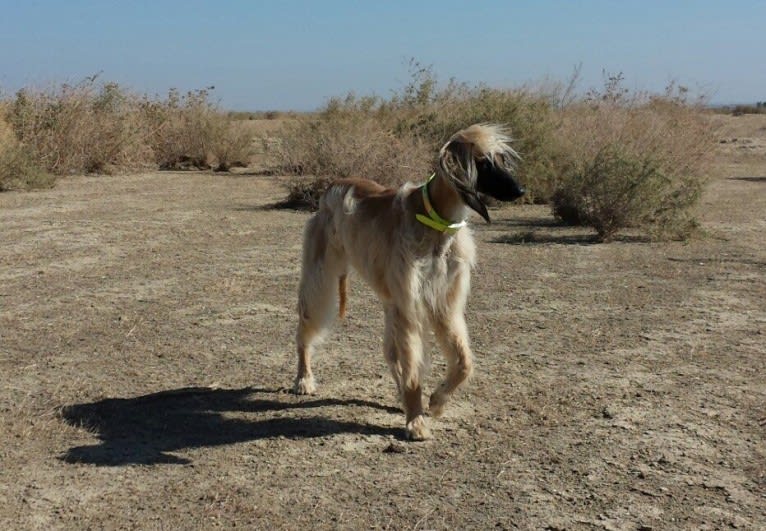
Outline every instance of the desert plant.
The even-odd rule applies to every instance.
[[[54,174],[109,172],[158,166],[162,169],[175,169],[183,167],[228,169],[234,166],[247,164],[253,136],[210,101],[209,90],[192,91],[184,95],[174,90],[164,99],[137,96],[114,83],[97,84],[96,75],[73,85],[66,84],[48,89],[21,89],[9,104],[7,115],[16,137],[25,147],[25,152],[43,168]]]
[[[651,226],[662,231],[671,230],[678,234],[686,234],[690,227],[691,219],[684,214],[687,208],[697,200],[699,187],[689,187],[690,182],[674,183],[673,178],[663,172],[658,161],[653,159],[651,154],[637,155],[628,152],[618,145],[610,145],[602,148],[593,159],[571,169],[564,182],[556,191],[552,199],[553,214],[568,223],[592,226],[603,241],[609,241],[621,228]]]
[[[19,91],[11,103],[8,118],[17,137],[31,156],[48,171],[57,174],[66,174],[76,172],[103,172],[118,168],[134,168],[144,165],[149,156],[143,124],[136,110],[136,99],[114,83],[96,85],[96,75],[74,85],[67,84],[45,90],[25,89]]]
[[[519,179],[531,190],[526,200],[544,201],[550,197],[554,173],[555,146],[546,141],[556,121],[548,95],[538,95],[526,90],[497,90],[482,86],[472,87],[452,81],[439,90],[433,71],[413,61],[411,65],[411,81],[388,99],[377,97],[360,97],[350,94],[344,98],[334,98],[318,113],[283,125],[276,135],[264,143],[265,150],[272,155],[277,171],[294,175],[311,175],[322,179],[329,177],[364,176],[388,185],[396,185],[408,180],[423,180],[433,169],[436,151],[453,133],[474,122],[498,122],[507,125],[516,140],[514,147],[521,152],[524,162],[518,166]],[[305,193],[314,193],[322,189],[305,180],[294,186],[309,186]]]
[[[413,135],[395,135],[393,117],[378,98],[358,98],[352,94],[342,99],[332,99],[319,113],[304,116],[282,125],[274,138],[264,139],[264,148],[272,157],[277,171],[295,176],[310,176],[318,180],[318,184],[306,179],[293,183],[290,188],[290,197],[305,196],[309,204],[316,204],[317,196],[331,179],[356,176],[369,178],[388,186],[396,186],[408,180],[425,178],[430,170],[434,154],[428,151],[425,143]]]
[[[432,152],[439,148],[453,133],[471,124],[485,122],[498,123],[506,126],[514,139],[514,149],[522,155],[523,161],[517,168],[517,176],[528,190],[522,202],[547,202],[552,192],[555,173],[553,162],[556,156],[556,146],[551,143],[552,133],[557,123],[553,94],[549,90],[523,88],[515,89],[498,89],[479,84],[474,86],[451,80],[440,89],[437,77],[431,67],[424,67],[415,60],[409,63],[411,80],[383,106],[382,110],[394,115],[395,131],[398,135],[413,135],[426,143]]]
[[[150,143],[153,150],[155,161],[161,169],[188,169],[192,168],[205,169],[213,167],[220,170],[227,170],[232,167],[246,165],[248,161],[252,139],[244,128],[240,128],[209,99],[211,88],[192,91],[182,94],[173,88],[164,100],[145,98],[141,105],[142,113],[148,124]]]
[[[241,128],[219,114],[216,125],[212,131],[210,149],[215,165],[215,171],[228,171],[232,168],[248,166],[253,144],[253,135],[245,128]]]
[[[434,152],[455,132],[473,123],[488,122],[500,123],[506,126],[514,139],[513,147],[523,158],[517,169],[517,177],[526,186],[528,193],[521,201],[543,203],[548,201],[553,190],[555,171],[556,145],[552,143],[553,131],[557,124],[557,117],[549,95],[544,93],[534,93],[527,89],[505,90],[481,86],[471,87],[453,82],[434,96],[430,104],[421,108],[415,113],[403,114],[397,126],[400,131],[405,130],[426,141]]]
[[[736,116],[740,116],[746,114],[766,114],[766,102],[758,102],[754,105],[744,104],[735,105],[731,110],[732,115]]]
[[[30,153],[17,139],[12,129],[6,120],[4,110],[0,108],[0,191],[19,189],[47,188],[53,185],[56,178],[50,174],[36,164],[34,158]]]
[[[325,177],[297,179],[288,185],[288,193],[286,199],[279,204],[279,207],[300,210],[305,210],[314,211],[318,209],[321,196],[331,183],[332,179]]]
[[[603,240],[611,238],[620,228],[637,227],[655,236],[685,237],[694,226],[693,208],[701,194],[709,167],[712,137],[709,124],[695,103],[688,103],[685,89],[672,85],[663,95],[631,94],[619,88],[620,78],[610,78],[605,96],[597,97],[591,91],[585,100],[566,107],[562,112],[561,124],[556,130],[555,142],[559,147],[557,163],[559,170],[551,205],[554,215],[566,222],[593,226]]]
[[[0,148],[0,191],[17,190],[26,190],[52,187],[55,182],[55,177],[37,165],[33,156],[21,146],[7,148]]]

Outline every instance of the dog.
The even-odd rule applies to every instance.
[[[500,125],[476,124],[455,133],[439,151],[435,173],[421,187],[408,183],[397,189],[390,189],[368,179],[343,179],[335,181],[322,196],[319,208],[305,226],[298,304],[299,321],[296,335],[298,366],[294,387],[295,394],[314,394],[317,386],[311,368],[311,358],[318,344],[330,329],[336,317],[345,315],[347,278],[351,267],[371,286],[383,304],[385,313],[384,354],[399,393],[405,415],[406,437],[413,440],[423,440],[431,437],[422,402],[422,381],[426,365],[423,350],[424,335],[431,329],[447,361],[447,375],[430,396],[429,413],[438,418],[454,391],[473,373],[473,358],[464,313],[470,286],[470,274],[475,262],[475,244],[465,221],[471,208],[489,223],[490,218],[483,195],[507,202],[520,197],[526,192],[513,176],[518,154],[511,147],[511,138]]]

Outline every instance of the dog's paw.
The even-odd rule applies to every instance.
[[[447,397],[443,394],[436,391],[430,396],[429,403],[429,411],[430,415],[436,418],[441,416],[443,412],[444,408],[447,401]]]
[[[418,415],[406,424],[406,435],[409,440],[417,441],[421,441],[429,439],[432,437],[430,430],[427,425],[426,418],[422,415]]]
[[[305,395],[314,394],[316,391],[316,384],[313,376],[304,377],[296,379],[293,389],[294,393],[298,395]]]

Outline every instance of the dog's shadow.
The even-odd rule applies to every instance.
[[[358,422],[332,419],[325,416],[291,416],[285,412],[337,406],[373,408],[399,414],[399,409],[363,400],[345,399],[302,399],[277,390],[249,388],[227,390],[201,387],[176,389],[132,398],[111,398],[95,402],[65,406],[59,411],[62,419],[72,425],[86,428],[101,440],[97,445],[73,447],[60,457],[63,461],[108,466],[116,466],[132,464],[187,464],[190,460],[167,453],[185,449],[216,446],[276,437],[295,439],[329,436],[334,434],[349,433],[386,436],[399,438],[401,430]],[[256,415],[257,419],[242,418]],[[258,398],[266,394],[269,398]]]

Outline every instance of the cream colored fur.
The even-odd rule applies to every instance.
[[[351,267],[375,290],[383,305],[385,314],[384,354],[401,397],[406,419],[406,436],[418,440],[430,437],[421,397],[425,362],[423,342],[430,328],[448,362],[446,377],[429,398],[430,415],[439,416],[452,393],[472,372],[473,362],[464,315],[465,307],[470,288],[470,273],[475,261],[475,248],[471,231],[466,227],[451,235],[436,231],[418,222],[414,214],[424,212],[418,186],[407,184],[393,192],[369,181],[360,179],[338,181],[330,187],[321,200],[319,211],[308,221],[305,229],[301,280],[299,290],[297,344],[299,363],[294,389],[297,394],[311,394],[317,390],[311,367],[311,355],[330,327],[339,311],[337,291],[340,283],[341,314],[345,303],[345,279]],[[509,139],[497,126],[475,125],[457,133],[451,138],[472,146],[476,156],[516,155],[508,145]],[[452,181],[466,176],[447,175],[442,163],[432,185],[432,202],[439,213],[456,221],[467,218],[468,208],[460,200]],[[440,152],[441,162],[448,156],[446,145]]]

